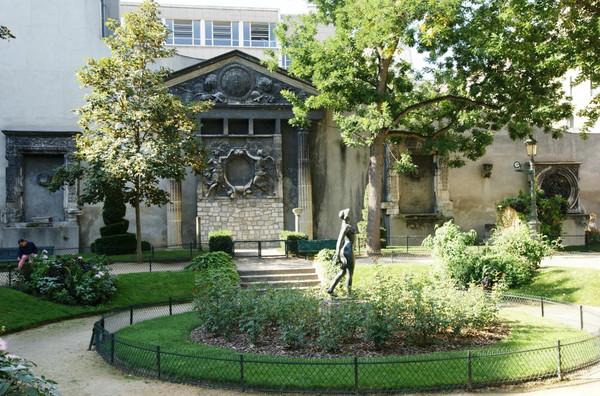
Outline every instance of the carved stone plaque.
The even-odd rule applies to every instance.
[[[221,81],[222,92],[231,97],[236,98],[243,98],[249,95],[254,84],[253,83],[252,75],[246,70],[238,66],[232,66],[222,71],[220,83]]]

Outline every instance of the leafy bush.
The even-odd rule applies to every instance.
[[[7,352],[7,342],[0,337],[0,395],[49,395],[60,396],[54,380],[47,379],[43,376],[39,376],[35,375],[32,369],[35,365],[34,363]]]
[[[233,268],[235,264],[230,255],[222,251],[216,251],[214,252],[207,252],[193,258],[191,263],[185,266],[184,270],[192,270],[196,271],[211,268]]]
[[[293,255],[298,256],[299,254],[297,240],[308,240],[308,235],[303,233],[290,231],[281,231],[279,235],[280,239],[287,242],[287,252]],[[286,249],[285,248],[286,242],[282,242],[282,248]]]
[[[568,207],[568,200],[558,195],[552,196],[546,193],[542,190],[536,189],[536,199],[538,219],[541,224],[540,229],[540,233],[553,241],[559,239],[562,232],[562,224],[567,217]],[[509,196],[504,198],[496,204],[498,215],[508,207],[514,208],[522,221],[527,222],[530,218],[530,208],[531,198],[530,194],[520,190],[518,196]]]
[[[533,276],[533,271],[539,267],[542,258],[552,254],[557,244],[549,242],[547,237],[542,235],[532,236],[527,226],[518,220],[515,226],[496,229],[490,239],[491,245],[481,249],[472,247],[476,239],[476,232],[463,233],[453,222],[448,222],[437,228],[434,236],[429,236],[423,244],[432,249],[433,254],[440,260],[442,272],[450,277],[465,287],[472,283],[478,284],[486,277],[493,283],[505,283],[510,287],[516,287],[529,283]]]
[[[252,342],[258,342],[262,336],[277,334],[290,349],[312,341],[322,351],[336,351],[345,343],[352,343],[360,337],[373,342],[377,348],[383,348],[390,339],[399,337],[417,343],[428,343],[437,334],[447,335],[450,329],[457,335],[465,329],[481,328],[490,324],[496,319],[499,301],[497,292],[488,293],[477,287],[457,289],[454,282],[448,279],[424,281],[418,281],[411,277],[397,277],[376,275],[376,279],[367,290],[357,290],[356,299],[324,300],[320,294],[293,289],[273,289],[265,285],[258,288],[239,289],[233,278],[225,275],[225,271],[234,270],[209,268],[200,272],[197,282],[197,298],[194,303],[206,331],[227,336],[239,331],[248,334]]]
[[[527,225],[520,221],[515,227],[496,229],[492,235],[490,240],[494,250],[501,253],[510,254],[526,260],[533,270],[539,268],[542,259],[553,254],[558,246],[558,241],[550,241],[548,237],[540,234],[532,235]]]
[[[332,249],[322,249],[314,258],[315,263],[320,266],[322,270],[323,282],[324,287],[328,287],[328,286],[333,280],[335,276],[340,270],[339,266],[333,263],[333,257],[336,252]]]
[[[110,255],[127,254],[136,253],[137,239],[135,234],[131,233],[122,234],[112,235],[96,239],[91,245],[91,250],[93,253]]]
[[[116,290],[114,286],[114,276],[109,275],[108,260],[105,256],[96,256],[86,259],[81,257],[53,256],[49,257],[44,254],[33,257],[32,262],[25,265],[22,271],[17,273],[17,287],[25,292],[56,303],[72,305],[97,305],[110,299]]]
[[[211,252],[218,251],[222,251],[227,253],[231,255],[233,254],[233,243],[232,232],[229,230],[225,230],[222,229],[218,230],[214,230],[209,232],[209,249]]]

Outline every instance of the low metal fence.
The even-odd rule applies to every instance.
[[[600,359],[600,312],[590,309],[531,296],[505,295],[503,309],[517,310],[566,322],[595,333],[575,340],[558,340],[554,343],[524,350],[492,348],[380,358],[364,358],[308,359],[238,354],[226,351],[197,354],[191,354],[185,349],[162,348],[158,345],[134,343],[115,334],[118,330],[144,320],[186,312],[192,309],[189,299],[171,300],[163,306],[138,306],[102,317],[94,326],[91,343],[106,362],[122,370],[136,374],[173,382],[260,391],[348,394],[431,391],[435,390],[468,389],[552,378],[559,378],[598,363]]]

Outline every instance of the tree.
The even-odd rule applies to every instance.
[[[331,108],[347,146],[368,146],[370,151],[368,175],[369,197],[367,253],[378,251],[383,167],[386,141],[400,146],[412,141],[421,142],[423,153],[438,155],[448,161],[449,166],[462,166],[466,161],[480,158],[492,141],[494,132],[506,127],[513,139],[523,138],[537,128],[558,138],[562,132],[553,127],[555,122],[570,116],[572,108],[562,93],[559,79],[567,70],[563,55],[549,52],[558,44],[549,44],[545,32],[556,30],[560,16],[552,7],[543,20],[539,16],[538,2],[523,0],[502,1],[498,0],[449,0],[445,1],[413,0],[312,0],[318,11],[280,24],[276,30],[284,54],[291,58],[289,73],[310,82],[320,91],[318,95],[302,99],[289,92],[283,93],[294,106],[294,125],[308,126],[308,109]],[[411,47],[427,55],[429,66],[419,70],[400,55]],[[398,172],[412,169],[411,153],[408,149],[395,165]],[[317,24],[331,25],[336,29],[331,36],[323,40],[317,38]],[[554,38],[564,45],[567,38],[556,34]]]
[[[572,51],[575,59],[571,66],[580,72],[576,84],[587,80],[597,88],[600,84],[600,5],[596,2],[585,0],[562,0],[553,4],[559,8],[564,16],[560,27],[569,39],[569,46],[563,51]],[[589,132],[600,118],[600,90],[598,90],[586,107],[578,113],[587,119],[581,131],[585,134]]]
[[[123,18],[123,26],[113,19],[106,23],[108,28],[116,33],[105,40],[113,56],[99,59],[87,59],[87,65],[76,72],[83,87],[91,87],[91,93],[85,96],[86,104],[76,110],[82,131],[76,138],[77,150],[75,156],[79,163],[59,170],[54,177],[54,188],[66,181],[73,182],[77,177],[84,180],[83,192],[79,198],[79,203],[97,203],[104,199],[107,191],[111,191],[116,187],[122,189],[125,201],[135,207],[137,246],[137,260],[141,263],[141,234],[140,205],[163,205],[169,202],[169,194],[158,186],[160,179],[173,179],[179,181],[185,177],[187,166],[197,173],[205,167],[205,153],[200,140],[196,135],[198,125],[193,116],[210,108],[208,103],[182,103],[180,99],[170,93],[163,82],[169,71],[163,68],[156,70],[149,69],[156,59],[171,57],[174,52],[163,47],[169,31],[158,15],[158,5],[152,0],[142,2],[136,13],[126,13]]]

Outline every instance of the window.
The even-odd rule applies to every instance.
[[[166,44],[177,45],[200,45],[200,25],[199,21],[185,20],[166,20],[165,22],[171,33],[167,39]]]
[[[284,69],[288,70],[290,66],[291,61],[291,57],[290,57],[287,55],[282,55],[281,62],[281,67]]]
[[[252,22],[254,23],[244,22],[244,46],[261,47],[276,47],[276,41],[274,33],[275,24],[271,23],[260,23]]]
[[[207,21],[205,24],[205,32],[206,40],[205,44],[208,46],[239,46],[239,24],[234,22],[214,21]]]

